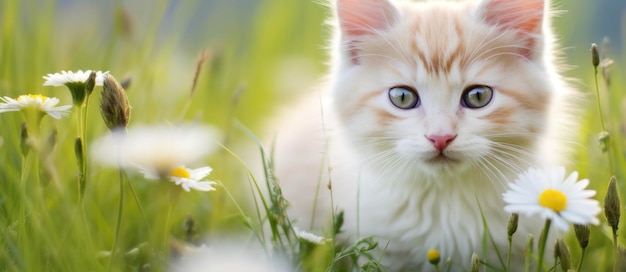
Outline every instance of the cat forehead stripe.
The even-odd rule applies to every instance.
[[[426,23],[431,17],[417,19],[413,22],[413,26],[412,30],[415,34],[415,38],[410,40],[410,47],[416,54],[428,73],[433,74],[445,74],[450,73],[453,64],[457,59],[461,58],[460,66],[464,66],[468,60],[463,60],[463,54],[466,47],[463,32],[461,28],[460,23],[456,17],[452,16],[442,22],[436,27],[425,27],[422,25],[431,25],[432,22]],[[437,37],[447,35],[453,37],[452,39],[436,38],[435,39],[426,37]],[[454,31],[452,33],[442,33],[448,30]],[[452,26],[449,25],[451,20]]]

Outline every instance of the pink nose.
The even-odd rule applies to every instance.
[[[446,134],[442,135],[427,135],[426,138],[432,142],[436,149],[440,150],[438,151],[443,151],[456,137],[456,135]]]

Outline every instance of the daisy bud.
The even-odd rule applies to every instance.
[[[48,155],[51,154],[55,147],[56,147],[57,141],[58,132],[56,128],[53,128],[48,135],[48,137],[46,139],[46,146],[45,144],[42,148],[42,154]]]
[[[131,85],[132,81],[132,77],[130,76],[128,76],[121,81],[123,82],[120,82],[120,86],[125,90],[129,90],[128,89]]]
[[[345,211],[341,210],[339,212],[335,214],[333,221],[334,221],[333,228],[333,234],[335,235],[340,233],[344,223],[344,212]]]
[[[132,262],[139,258],[140,253],[140,249],[136,247],[127,251],[124,255],[125,261],[128,262]]]
[[[558,242],[558,239],[555,243],[554,248],[554,257],[555,259],[559,257],[560,253],[560,248],[559,248],[560,246]]]
[[[186,235],[187,242],[191,242],[195,234],[195,222],[192,216],[188,214],[184,222],[185,226],[185,237]]]
[[[568,247],[562,239],[558,239],[555,245],[555,257],[558,257],[560,261],[562,269],[567,272],[571,267],[571,257],[570,252]]]
[[[130,106],[125,91],[112,75],[104,75],[102,96],[100,106],[101,110],[101,114],[107,126],[110,130],[114,130],[116,128],[126,128],[130,119]]]
[[[616,177],[612,175],[609,185],[604,201],[604,205],[605,215],[607,219],[608,224],[612,227],[614,232],[617,231],[620,218],[620,200],[619,195],[617,189],[616,181]]]
[[[93,91],[96,85],[96,72],[92,71],[89,76],[85,83],[85,89],[84,89],[87,96],[89,96]]]
[[[510,240],[513,235],[516,231],[518,226],[519,216],[517,213],[513,213],[510,217],[507,228],[507,232],[509,239]]]
[[[101,260],[108,259],[111,257],[111,251],[108,251],[105,250],[97,252],[96,256],[96,260],[97,259]]]
[[[20,132],[20,149],[23,156],[25,157],[28,153],[30,149],[30,147],[28,141],[29,141],[29,137],[28,130],[26,126],[26,123],[22,123],[21,125]]]
[[[478,272],[479,270],[480,264],[480,260],[479,256],[475,253],[473,253],[471,259],[471,261],[470,272]]]
[[[84,163],[83,158],[84,155],[82,145],[82,141],[80,137],[76,137],[74,145],[75,155],[77,159],[78,167],[81,170]]]
[[[591,51],[592,59],[592,63],[594,67],[597,67],[599,65],[600,61],[599,53],[598,51],[597,44],[593,43],[592,43],[590,51]]]
[[[607,151],[609,146],[610,137],[610,133],[606,131],[605,131],[598,133],[598,140],[600,144],[600,148],[603,153]]]
[[[438,250],[434,249],[431,249],[427,251],[427,257],[429,262],[434,265],[438,265],[438,264],[440,260],[440,253]]]
[[[590,229],[588,225],[582,225],[574,224],[575,235],[581,248],[584,249],[588,246],[589,239],[590,233]]]

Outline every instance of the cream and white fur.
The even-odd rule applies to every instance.
[[[566,97],[570,95],[555,67],[548,4],[541,0],[492,0],[449,2],[435,1],[337,0],[332,5],[335,12],[335,36],[328,92],[316,93],[285,113],[284,120],[280,121],[275,140],[275,170],[286,198],[290,203],[290,214],[301,229],[328,230],[332,212],[345,211],[345,223],[340,237],[349,243],[361,237],[373,236],[379,243],[376,256],[392,271],[425,271],[433,269],[426,259],[428,249],[440,250],[442,262],[450,258],[453,264],[452,271],[468,269],[472,253],[482,254],[483,237],[486,233],[481,216],[488,222],[489,231],[504,259],[508,242],[506,232],[509,215],[503,209],[502,194],[519,173],[529,167],[557,163],[563,146],[558,132],[564,132]],[[538,237],[543,221],[522,217],[513,245],[514,267],[520,268],[527,233]],[[493,89],[492,102],[481,108],[467,108],[461,101],[464,89],[473,85],[485,85]],[[409,86],[417,91],[421,104],[411,109],[401,109],[390,103],[389,90],[396,86]],[[454,135],[441,152],[430,139],[434,135]],[[490,263],[499,266],[494,249],[489,246],[487,256],[480,256]]]

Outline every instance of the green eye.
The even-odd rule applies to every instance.
[[[413,88],[406,86],[398,86],[390,89],[389,92],[389,98],[393,105],[401,109],[409,109],[417,107],[420,105],[420,101],[419,97],[417,93]]]
[[[465,89],[462,95],[462,105],[468,108],[476,109],[484,107],[489,104],[493,96],[493,91],[490,87],[482,85],[474,85]]]

